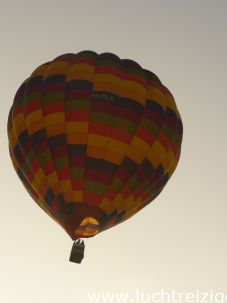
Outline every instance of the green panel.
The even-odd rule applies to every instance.
[[[38,100],[40,97],[40,91],[36,92],[30,93],[28,95],[24,96],[23,101],[24,105],[26,105],[35,100]]]
[[[56,168],[59,169],[67,168],[68,166],[68,158],[66,157],[59,157],[61,158],[56,158],[54,159],[55,161]]]
[[[84,175],[84,168],[80,168],[80,167],[78,168],[70,168],[70,174],[73,180],[74,179],[82,179]]]
[[[172,129],[173,128],[171,128],[166,124],[164,124],[162,128],[164,133],[165,133],[169,140],[171,141],[171,140],[174,136],[175,133],[174,132]]]
[[[45,164],[49,161],[51,160],[51,155],[49,150],[47,150],[42,153],[38,155],[39,161],[41,165],[41,166]]]
[[[128,185],[131,190],[132,191],[136,190],[139,184],[139,182],[137,178],[136,177],[132,177],[129,182]]]
[[[124,184],[123,181],[118,178],[114,178],[113,182],[111,186],[112,187],[117,191],[118,191],[122,188]]]
[[[89,110],[90,104],[90,100],[66,100],[65,103],[65,109],[68,110],[72,110],[76,109],[79,110],[77,109]]]
[[[160,130],[159,126],[158,128],[156,124],[144,117],[142,117],[140,122],[140,126],[146,130],[150,132],[154,135],[157,136]]]
[[[64,100],[65,95],[64,92],[54,92],[52,93],[51,93],[42,97],[42,104],[45,105],[54,103],[59,102],[63,102]]]

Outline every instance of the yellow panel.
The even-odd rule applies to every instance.
[[[167,171],[169,176],[171,176],[173,173],[177,165],[177,162],[173,162],[169,168],[168,167],[168,171]]]
[[[128,151],[127,154],[128,157],[138,164],[140,164],[144,158],[143,152],[142,154],[139,150],[132,146],[130,146]]]
[[[64,74],[66,69],[69,64],[68,62],[62,61],[54,61],[56,62],[51,62],[47,68],[45,72],[45,76],[44,79],[50,76],[58,74]]]
[[[104,90],[117,95],[138,101],[140,104],[144,105],[146,101],[146,95],[134,90],[126,88],[127,87],[119,86],[119,85],[107,82],[94,82],[93,89],[99,91],[100,89],[100,91]]]
[[[83,191],[73,191],[73,201],[76,202],[82,202],[83,195]]]
[[[47,127],[46,128],[46,132],[48,137],[49,137],[65,133],[65,123],[59,123],[61,124],[57,124]]]
[[[161,158],[161,163],[165,171],[167,171],[168,168],[170,164],[170,163],[167,153],[165,156]]]
[[[71,181],[70,179],[66,179],[68,180],[60,181],[60,182],[63,192],[65,192],[65,193],[71,190],[72,190]]]
[[[170,163],[177,161],[176,160],[175,156],[171,148],[168,152],[168,157],[170,161]]]
[[[145,95],[147,90],[146,90],[144,86],[139,83],[135,81],[129,80],[124,80],[114,75],[109,74],[105,73],[99,73],[95,75],[95,83],[98,82],[107,83],[107,82],[115,84],[125,88],[128,90],[132,89],[134,91],[139,93],[143,95]]]
[[[56,184],[54,183],[58,182],[58,177],[56,172],[55,171],[53,172],[47,176],[48,183],[51,185]]]
[[[102,82],[104,81],[100,82],[96,81],[95,80],[94,78],[93,86],[93,90],[96,91],[102,91],[104,90],[114,94],[119,95],[121,94],[121,87],[117,84],[115,84],[107,82]]]
[[[14,130],[17,138],[25,129],[25,125],[23,120],[21,123],[17,123],[17,125],[14,125]]]
[[[88,134],[88,144],[91,145],[101,147],[107,147],[109,140],[110,140],[109,137],[98,135],[92,134]]]
[[[161,143],[157,140],[156,140],[153,145],[152,148],[159,157],[161,160],[161,157],[165,156],[167,153],[165,149]]]
[[[153,167],[157,167],[160,163],[160,159],[159,155],[157,155],[154,149],[150,149],[147,154],[147,159],[149,160]]]
[[[122,209],[122,205],[124,205],[124,200],[120,194],[117,194],[117,195],[113,200],[112,202],[115,208],[119,209],[117,210]]]
[[[126,199],[123,198],[121,194],[118,194],[113,201],[114,205],[119,213],[120,211],[125,210],[126,210],[133,206],[134,202],[135,202],[132,196],[131,195]]]
[[[138,198],[136,201],[133,195],[132,196],[131,194],[127,200],[127,209],[131,209],[129,208],[134,209],[137,207],[138,207],[138,200],[137,202]]]
[[[38,109],[39,110],[36,110],[28,114],[25,118],[26,124],[29,125],[33,123],[35,122],[33,121],[39,121],[43,119],[43,117],[42,110]]]
[[[111,139],[111,140],[108,146],[108,149],[122,153],[122,154],[125,153],[128,147],[128,144],[114,139]]]
[[[63,112],[58,112],[56,113],[50,114],[44,117],[44,120],[45,124],[47,127],[52,125],[59,124],[65,122],[65,113]]]
[[[59,182],[56,182],[54,185],[53,183],[51,187],[52,189],[56,196],[57,195],[58,195],[62,192]]]
[[[138,205],[133,207],[132,208],[127,210],[123,217],[123,221],[124,221],[128,219],[137,212],[140,207],[141,203],[142,202],[138,199],[137,199],[134,204],[134,205]]]
[[[170,94],[172,93],[168,94],[166,92],[166,103],[170,109],[171,108],[173,110],[178,118],[181,119],[179,112],[176,105],[174,97]]]
[[[125,155],[125,153],[122,153],[124,154],[111,150],[107,150],[106,154],[105,159],[106,160],[112,163],[116,164],[120,164],[122,162],[123,158]]]
[[[45,176],[42,169],[40,168],[39,168],[36,173],[35,176],[36,179],[40,180],[40,183],[45,177]]]
[[[19,124],[24,121],[24,114],[22,113],[17,114],[16,116],[14,116],[12,120],[13,124],[15,127]]]
[[[29,182],[34,191],[38,193],[39,191],[40,184],[40,180],[37,180],[35,177],[32,182]]]
[[[71,191],[67,192],[65,192],[63,193],[66,203],[70,203],[73,202],[73,192]]]
[[[29,126],[28,124],[28,131],[30,135],[31,135],[36,132],[39,131],[39,130],[44,128],[44,126],[43,119],[39,120],[38,120],[33,123],[32,122]]]
[[[99,206],[100,208],[104,210],[107,214],[110,214],[113,210],[113,205],[112,201],[108,199],[107,199],[105,196]]]
[[[40,76],[44,76],[42,75],[44,74],[46,69],[50,63],[47,63],[43,64],[36,68],[32,73],[30,79],[34,77]]]
[[[38,190],[39,193],[42,194],[43,197],[46,193],[49,187],[48,186],[47,181],[45,176],[41,181],[40,184],[40,186]]]
[[[66,131],[69,132],[88,132],[88,122],[66,122]]]
[[[36,173],[34,178],[31,184],[33,189],[37,192],[39,192],[40,185],[43,179],[45,179],[45,177],[41,168],[39,168]]]
[[[125,210],[135,207],[135,201],[132,195],[128,195],[130,196],[125,200],[125,207],[124,208]]]
[[[176,106],[176,104],[173,97],[171,95],[167,94],[165,95],[166,97],[166,105],[170,108],[176,113],[177,113]]]
[[[88,145],[87,148],[87,154],[88,156],[100,159],[104,159],[106,152],[106,148],[103,148],[98,146]]]
[[[12,148],[12,150],[15,146],[17,142],[14,132],[14,130],[12,129],[8,132],[9,142],[9,143]]]
[[[165,96],[159,89],[153,86],[149,86],[148,93],[148,99],[153,100],[163,107],[165,110],[166,105]]]
[[[147,98],[147,94],[142,94],[139,92],[132,89],[128,89],[127,87],[122,87],[121,91],[120,89],[120,94],[124,97],[132,99],[137,101],[142,105],[144,106],[146,102]]]
[[[75,64],[70,66],[67,71],[67,81],[76,80],[76,79],[83,80],[92,81],[95,70],[94,66],[87,64],[79,63],[81,64]]]
[[[140,93],[142,95],[147,95],[147,88],[144,87],[144,86],[137,82],[129,80],[123,80],[123,81],[122,85],[127,89],[132,90],[132,91]]]
[[[67,140],[68,144],[87,144],[87,133],[68,133],[70,132],[66,133],[67,137]]]
[[[132,141],[131,145],[133,146],[138,150],[145,155],[146,155],[146,154],[150,147],[147,143],[140,138],[136,136],[135,136]]]

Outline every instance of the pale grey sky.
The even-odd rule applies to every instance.
[[[227,262],[227,222],[226,218],[227,208],[226,188],[227,150],[226,136],[227,124],[227,59],[227,1],[215,0],[161,0],[67,1],[10,1],[0,0],[0,49],[1,109],[0,126],[1,170],[0,174],[1,194],[0,237],[1,241],[0,264],[0,301],[6,303],[51,303],[67,303],[88,302],[87,293],[91,291],[121,291],[133,293],[138,289],[149,292],[175,289],[183,291],[210,290],[226,292]],[[142,66],[153,71],[172,92],[182,117],[184,126],[184,137],[180,162],[172,178],[160,196],[152,203],[128,221],[93,238],[86,240],[86,254],[83,263],[79,266],[68,261],[72,243],[67,234],[32,201],[15,174],[8,153],[8,145],[6,131],[7,115],[17,88],[26,77],[39,65],[63,53],[79,51],[89,49],[98,52],[109,51],[115,53],[121,57],[135,60]]]

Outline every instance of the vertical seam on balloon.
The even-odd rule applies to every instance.
[[[181,145],[178,151],[177,155],[175,159],[175,161],[172,161],[167,169],[166,174],[163,176],[161,177],[163,178],[167,175],[168,175],[171,170],[172,172],[170,176],[169,174],[169,178],[170,178],[177,166],[179,160],[179,156],[181,152]],[[175,133],[174,133],[175,135],[172,140],[170,144],[168,152],[171,148],[172,150],[172,147],[175,142],[176,137],[177,137],[180,125],[181,120],[180,115],[178,118],[177,116],[177,121],[175,129]],[[168,179],[167,183],[169,181]],[[172,170],[173,168],[173,172]],[[159,181],[161,181],[160,179]]]
[[[135,133],[133,137],[134,138],[138,130],[141,123],[142,117],[143,119],[144,114],[148,101],[148,96],[149,86],[148,79],[146,73],[145,73],[143,68],[141,68],[142,73],[143,71],[144,78],[145,78],[147,83],[147,87],[146,92],[147,92],[146,96],[146,100],[144,105],[143,112],[142,111],[141,116],[138,122],[137,128]],[[129,178],[122,188],[120,192],[119,191],[119,195],[124,189],[126,185],[127,186],[132,178],[134,177],[139,168],[140,168],[143,161],[142,161],[137,167],[133,173],[134,174],[131,174]],[[125,214],[127,213],[130,208],[127,210],[125,210]],[[143,160],[146,158],[146,155],[144,155],[144,159]],[[132,194],[131,192],[129,196],[133,195]]]
[[[144,115],[145,110],[148,102],[148,94],[149,86],[147,77],[146,73],[145,73],[143,68],[141,68],[141,70],[143,74],[147,84],[146,91],[146,99],[143,110],[142,112],[139,120],[137,126],[135,133],[133,137],[134,138],[141,124],[141,121]],[[123,186],[121,190],[118,194],[121,194],[125,187],[126,186],[127,186],[132,178],[133,178],[143,162],[143,161],[146,157],[146,155],[144,155],[144,157],[142,161],[137,167],[133,173],[131,174],[129,178]],[[131,195],[132,194],[128,195],[131,196]],[[130,144],[131,145],[132,141]]]
[[[150,191],[154,190],[155,186],[167,175],[170,170],[174,165],[177,166],[177,162],[171,163],[173,162],[171,162],[168,168],[164,174],[157,179],[151,187],[147,189],[144,193],[146,193]],[[141,202],[145,204],[138,205],[139,210],[141,208],[139,207],[143,205],[143,207],[142,208],[154,200],[154,198],[156,198],[162,190],[167,182],[168,182],[168,179],[167,181],[164,185],[160,187],[161,188],[157,191],[157,195],[156,196],[156,191],[152,197],[148,199],[143,202]],[[175,129],[174,135],[171,141],[168,146],[168,152],[171,148],[172,144],[173,143],[176,136],[176,132],[179,120],[177,116],[177,120],[176,125],[174,131]],[[137,207],[133,210],[133,208],[130,212],[132,215],[134,211],[135,210],[137,209]],[[164,123],[161,124],[163,125],[160,128],[160,134],[164,124]],[[165,99],[165,101],[167,97],[166,93],[164,93]],[[166,117],[166,114],[165,117],[163,120],[163,122],[164,122]],[[143,182],[144,182],[148,179],[146,178]],[[166,103],[167,105],[167,102]]]
[[[31,137],[28,130],[28,126],[25,113],[25,108],[24,97],[22,102],[23,110],[23,115],[25,126],[26,126],[26,130],[30,144],[32,151],[36,159],[39,164],[39,166],[42,172],[45,177],[45,180],[48,185],[49,185],[49,183],[46,176],[44,172],[41,164],[39,160],[39,158],[34,148],[33,147],[31,140]],[[29,85],[29,81],[28,82],[25,87],[24,92],[26,96],[26,91]],[[45,203],[46,204],[47,204],[44,199],[43,199]],[[29,79],[30,81],[31,77],[29,77]]]
[[[11,114],[12,124],[12,129],[14,134],[15,140],[16,138],[16,143],[15,147],[18,146],[20,151],[20,153],[22,156],[24,161],[23,164],[25,164],[27,168],[29,167],[26,159],[26,155],[21,144],[20,143],[18,139],[21,134],[20,135],[19,133],[17,137],[17,131],[16,133],[14,122],[13,124],[13,117]],[[30,182],[27,177],[24,173],[20,168],[20,166],[16,159],[14,156],[14,158],[17,164],[18,163],[18,167],[23,174],[28,183],[30,183]],[[23,97],[21,97],[22,101],[21,100],[21,105],[23,105],[23,102],[25,94],[25,88],[27,87],[24,87],[23,92]],[[23,122],[26,127],[25,121],[24,114],[23,115]],[[13,103],[12,109],[12,113],[13,115],[14,105]],[[27,81],[30,79],[28,78],[26,81]],[[15,98],[14,101],[16,101]],[[37,193],[40,195],[38,192]],[[21,113],[22,115],[22,112]],[[25,130],[26,132],[26,129]],[[34,175],[35,177],[35,174]]]
[[[175,100],[174,100],[176,119],[177,117],[176,125],[174,129],[174,136],[173,136],[171,141],[168,147],[168,152],[170,151],[174,143],[178,133],[178,128],[180,125],[181,118],[180,117]],[[155,183],[153,187],[169,174],[170,170],[171,171],[173,167],[174,169],[171,174],[171,175],[168,176],[168,178],[167,182],[163,185],[161,187],[161,192],[162,190],[169,180],[169,179],[173,173],[176,168],[179,158],[178,160],[176,156],[175,161],[170,162],[168,168],[166,170],[165,174],[161,176],[160,177]],[[165,98],[167,98],[167,94],[165,92]],[[180,151],[180,149],[179,148],[178,155]]]
[[[72,58],[72,60],[67,67],[66,71],[64,87],[64,103],[65,121],[65,128],[66,140],[67,152],[68,166],[69,178],[71,186],[72,196],[73,194],[73,192],[72,175],[70,161],[69,146],[67,138],[67,128],[66,111],[66,102],[68,102],[67,97],[67,88],[66,90],[67,81],[68,71],[71,66],[72,65],[74,64],[74,60]],[[73,54],[74,58],[76,58],[76,56],[77,55]],[[73,202],[72,200],[71,202]]]
[[[143,117],[146,106],[147,106],[148,99],[147,97],[149,96],[146,96],[146,100],[141,114],[138,120],[138,122],[133,135],[131,141],[128,146],[123,159],[122,160],[121,164],[120,164],[118,169],[117,172],[116,172],[111,184],[110,187],[112,186],[114,179],[118,173],[119,169],[120,169],[122,164],[127,156],[128,151],[131,146],[133,139],[138,130],[138,128],[141,122],[142,117]],[[135,172],[130,176],[126,182],[115,195],[113,199],[118,195],[121,194],[122,191],[125,185],[129,183],[128,182],[131,178],[132,175],[136,172],[140,165],[138,165],[138,168],[136,168]],[[142,71],[145,76],[145,79],[147,79],[147,76],[142,67],[140,67],[140,71]],[[147,93],[149,88],[149,83],[147,81]],[[127,210],[124,210],[125,214],[127,213]],[[159,132],[156,137],[157,138],[158,134],[159,136]],[[163,118],[162,123],[164,119],[165,118]],[[160,133],[160,128],[159,131]],[[155,143],[155,140],[154,141]]]
[[[26,95],[26,91],[29,85],[29,81],[31,78],[31,76],[30,76],[27,83],[26,84],[24,90],[24,95],[22,101],[23,114],[23,118],[24,124],[26,128],[26,132],[28,136],[28,138],[31,148],[32,152],[36,159],[39,164],[39,168],[40,168],[42,172],[45,177],[46,184],[49,184],[40,162],[36,152],[34,148],[33,147],[31,140],[31,137],[27,128],[28,126],[26,121],[25,112],[25,105],[24,98]],[[50,210],[52,213],[52,211],[51,207],[47,204],[44,198],[41,194],[37,192],[42,199],[44,203]],[[35,172],[31,169],[34,173],[34,177],[35,176]],[[34,178],[37,180],[37,177]],[[47,194],[47,192],[44,193]],[[26,160],[26,155],[25,158]]]
[[[69,179],[71,187],[71,195],[73,192],[72,179],[70,167],[69,154],[69,148],[67,140],[67,131],[66,122],[67,124],[66,117],[66,102],[67,94],[66,90],[67,72],[68,70],[71,65],[72,62],[73,65],[73,61],[71,62],[70,62],[70,58],[67,60],[69,60],[68,64],[65,70],[64,88],[63,90],[64,94],[63,100],[64,114],[64,123],[65,137],[66,145],[67,155],[65,155],[65,156],[67,160],[67,168],[69,176]],[[70,202],[72,202],[71,200]]]
[[[99,61],[99,56],[98,54],[94,52],[95,56],[96,56],[95,60],[96,60],[94,68],[94,72],[93,77],[91,81],[92,85],[91,83],[90,93],[91,91],[90,98],[90,102],[88,111],[88,119],[87,136],[86,152],[85,154],[84,165],[83,182],[82,199],[82,203],[89,203],[89,201],[84,201],[85,189],[86,180],[87,174],[87,161],[88,155],[87,157],[88,147],[88,139],[89,133],[90,121],[91,113],[92,99],[92,95],[94,83],[94,80],[96,72],[96,68]]]
[[[160,134],[165,120],[166,112],[166,101],[165,104],[165,108],[163,108],[164,112],[163,118],[158,132],[157,135],[156,135],[152,145],[149,147],[149,151],[151,150],[153,146]],[[130,209],[130,207],[124,214],[128,216],[129,213],[134,213],[134,211],[140,206],[138,205],[134,207]],[[144,112],[148,102],[148,95],[146,101],[146,102],[138,124],[137,131],[141,121],[142,117],[144,116]],[[136,172],[139,168],[141,166],[142,162],[138,165],[138,166],[135,171],[130,177],[127,181],[126,185],[127,185],[131,178]],[[143,71],[148,82],[149,78],[148,80],[146,73],[143,68]],[[148,175],[143,182],[144,183],[150,176],[151,175]],[[146,155],[145,155],[144,159],[148,156]],[[148,84],[148,90],[149,88],[149,82]],[[165,95],[163,93],[163,95],[165,99]],[[141,203],[143,201],[140,201],[140,205]],[[154,173],[153,171],[152,174]],[[152,88],[152,85],[151,86]]]
[[[138,129],[138,126],[141,120],[146,104],[147,100],[146,100],[143,107],[142,112],[139,118],[138,119],[137,126],[136,124],[134,132],[132,135],[130,143],[128,145],[124,155],[121,162],[118,166],[118,168],[113,177],[111,183],[104,196],[102,199],[101,203],[102,203],[108,192],[109,188],[111,188],[114,182],[115,181],[120,169],[121,169],[123,163],[127,156],[128,151],[131,146],[133,139]],[[121,71],[122,77],[125,73],[124,59],[121,59]],[[121,193],[123,188],[125,185],[124,183],[121,188],[115,193],[114,197],[111,201],[111,204],[115,198],[116,197]],[[138,66],[136,69],[142,71],[142,67]],[[117,215],[116,209],[115,208],[111,214],[116,212]],[[126,81],[122,79],[122,83],[124,81]],[[127,179],[126,183],[128,181]],[[133,62],[135,63],[134,60]],[[136,64],[138,65],[137,62]],[[134,99],[133,101],[135,101]]]
[[[16,145],[14,146],[18,145],[20,151],[20,155],[22,155],[23,161],[23,165],[25,164],[27,168],[28,166],[25,154],[24,155],[23,149],[20,143],[16,134],[16,133],[13,121],[13,117],[11,114],[12,129],[14,136],[16,140]],[[20,171],[24,177],[24,178],[30,185],[30,181],[27,178],[26,174],[24,174],[23,170],[21,170],[20,166],[13,154],[13,149],[12,151],[12,155]],[[51,210],[44,200],[40,193],[33,188],[31,184],[31,188],[36,192],[43,204],[47,206],[48,211],[51,213]],[[43,205],[42,205],[36,200],[35,200],[38,205],[46,212],[46,211]],[[22,99],[24,98],[25,88],[27,87],[24,87],[23,92],[23,97],[21,97]],[[13,114],[14,105],[15,103],[12,106],[12,112]],[[37,178],[34,173],[34,176],[37,181]],[[23,120],[25,120],[24,117],[24,113],[23,116]],[[29,77],[26,81],[26,83],[29,79]],[[23,99],[21,103],[23,104]],[[53,216],[52,214],[49,215]],[[22,185],[26,186],[24,184]],[[26,189],[27,191],[27,189],[25,186]],[[23,82],[25,83],[25,81]],[[15,102],[15,98],[14,101]]]
[[[144,192],[145,194],[153,191],[155,187],[163,178],[167,176],[169,171],[170,171],[170,170],[175,164],[175,168],[177,164],[176,162],[171,162],[169,166],[168,165],[168,169],[166,169],[165,174],[164,174],[158,178],[150,188],[149,188]],[[148,201],[152,202],[154,200],[153,195],[156,199],[157,196],[155,191],[154,196],[153,194],[151,198],[147,198],[144,202],[146,206],[148,203]],[[160,193],[168,181],[167,179],[167,181],[164,185],[160,186],[159,191],[158,189],[158,194]],[[171,145],[170,143],[168,151],[170,150]]]
[[[98,189],[100,185],[99,180],[100,180],[101,174],[102,173],[103,173],[102,169],[104,168],[105,164],[106,157],[109,150],[110,143],[112,138],[114,125],[116,124],[116,117],[117,109],[117,104],[116,104],[113,110],[113,114],[112,114],[114,117],[111,125],[111,129],[109,134],[108,135],[108,141],[105,150],[105,154],[103,158],[100,166],[99,167],[99,172],[100,172],[96,181],[98,184],[95,191],[93,192],[96,194]],[[117,56],[115,55],[119,61],[119,62],[121,66],[121,59]],[[120,97],[117,94],[116,97],[119,100]],[[114,101],[110,101],[113,103],[110,105],[114,106]],[[108,192],[108,186],[105,192],[105,194],[107,190]],[[122,72],[121,70],[121,74],[122,76]],[[117,77],[120,79],[122,78]],[[101,53],[100,55],[102,55]],[[108,100],[107,102],[109,102]]]
[[[42,114],[43,128],[43,130],[46,134],[46,132],[42,107],[42,100],[41,93],[43,80],[44,76],[42,74],[42,78],[39,85],[40,86],[38,91],[40,100],[40,110]],[[46,184],[48,185],[48,189],[52,189],[52,187],[47,178],[47,176],[44,171],[41,164],[39,156],[34,148],[33,149],[34,154],[36,157],[36,159],[40,166],[41,171],[42,169],[43,174],[45,177]],[[42,199],[44,202],[46,206],[47,204],[51,211],[52,213],[52,208],[48,205],[43,196]],[[54,199],[58,200],[58,198],[55,194],[53,190],[52,192]],[[31,136],[28,131],[28,134],[31,145],[32,147]],[[46,71],[46,70],[52,62],[48,62],[44,64],[50,63],[46,66],[48,67],[44,70]],[[26,119],[24,114],[24,118],[26,127],[27,127],[27,124]],[[23,103],[23,112],[25,111],[24,102]],[[49,147],[47,139],[47,136],[45,139],[47,142],[47,146]],[[57,220],[54,216],[54,220],[56,221]],[[49,195],[47,191],[45,194]],[[51,160],[54,165],[52,158]],[[58,220],[57,222],[59,223]],[[37,77],[36,75],[35,77]],[[27,86],[26,87],[27,89]]]
[[[45,118],[43,110],[43,102],[44,104],[43,97],[43,85],[45,81],[47,78],[45,77],[49,69],[53,63],[54,61],[52,60],[46,69],[43,75],[42,80],[42,84],[40,87],[40,100],[41,104],[40,109],[42,114],[42,118],[44,127],[44,130],[43,128],[45,134],[48,148],[50,153],[51,159],[51,161],[53,165],[57,178],[58,181],[57,182],[59,185],[60,190],[61,188],[61,193],[59,193],[63,196],[64,202],[65,204],[66,202],[63,193],[63,191],[59,176],[59,174],[56,168],[55,158],[53,156],[52,148],[49,144],[48,139],[46,127]],[[59,197],[56,198],[59,200]],[[57,58],[53,59],[56,60]],[[65,116],[65,113],[64,114]]]
[[[72,180],[73,180],[72,176],[72,172],[70,168],[70,164],[69,151],[69,145],[67,141],[67,136],[66,136],[67,152],[68,161],[69,167],[69,171],[70,181],[72,189],[72,193],[74,192],[73,187]],[[73,59],[68,66],[67,69],[68,72],[68,70],[73,64],[75,64],[75,62]],[[65,103],[67,102],[67,91],[68,90],[64,90],[65,96]],[[81,54],[81,52],[77,54],[73,54],[74,56],[75,61],[77,56],[79,54]],[[67,72],[66,73],[66,78],[65,80],[67,80]],[[65,127],[67,122],[65,119]],[[64,110],[65,108],[65,104],[64,105]],[[67,134],[67,130],[66,128],[66,132]],[[76,132],[75,130],[75,134],[76,136]],[[76,201],[71,201],[74,202]],[[66,85],[66,81],[65,82]],[[65,87],[63,88],[65,89]]]

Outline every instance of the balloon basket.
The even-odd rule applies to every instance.
[[[69,260],[70,262],[79,263],[79,265],[84,257],[84,251],[85,247],[84,242],[83,240],[77,239],[78,240],[74,241],[72,248],[71,253]]]

